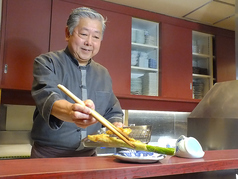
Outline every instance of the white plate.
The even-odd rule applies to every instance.
[[[116,158],[123,161],[137,163],[154,163],[165,158],[165,155],[150,152],[138,151],[120,151],[120,152],[113,155]]]

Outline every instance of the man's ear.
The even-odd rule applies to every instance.
[[[70,37],[70,33],[68,27],[69,26],[66,26],[65,31],[65,35],[66,41],[68,41]]]

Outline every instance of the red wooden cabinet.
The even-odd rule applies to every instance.
[[[182,99],[185,98],[192,99],[192,40],[192,30],[185,28],[168,24],[161,23],[160,40],[161,53],[160,60],[160,96],[165,97]]]
[[[235,39],[234,37],[230,37],[217,35],[216,37],[215,35],[215,42],[216,62],[216,78],[217,82],[220,82],[232,80],[236,80],[236,69],[235,50]]]
[[[162,110],[171,109],[171,103],[166,103],[169,107],[165,108],[165,104],[158,100],[180,100],[193,101],[192,96],[192,31],[194,30],[215,35],[215,47],[217,66],[217,82],[235,79],[235,56],[234,33],[229,31],[208,26],[185,21],[146,11],[97,0],[2,0],[3,4],[1,31],[0,60],[0,87],[2,90],[2,103],[9,103],[9,99],[4,101],[4,97],[10,97],[12,101],[10,103],[14,103],[15,100],[20,98],[11,95],[19,90],[26,92],[29,97],[33,78],[32,74],[34,58],[40,54],[49,51],[59,50],[65,48],[67,44],[65,40],[65,27],[68,16],[73,9],[82,6],[86,6],[91,7],[101,13],[107,18],[106,29],[99,54],[95,56],[94,60],[106,67],[111,75],[112,79],[114,92],[122,101],[123,106],[128,106],[129,108],[144,109],[144,101],[148,101],[148,109]],[[159,97],[136,96],[130,95],[131,55],[131,25],[132,17],[155,21],[160,24],[159,75],[160,79],[159,81],[160,93]],[[160,103],[162,107],[157,104],[153,105],[155,101]],[[180,109],[173,107],[174,110],[182,110],[185,108]],[[6,64],[7,66],[6,72],[4,70]],[[138,100],[141,102],[134,101],[132,100]],[[179,108],[181,103],[178,103]],[[19,104],[22,103],[20,99]],[[10,91],[7,95],[5,94]]]
[[[131,46],[130,48],[131,40],[131,17],[126,15],[104,10],[95,8],[93,8],[107,18],[105,34],[102,42],[100,51],[94,58],[95,61],[101,64],[107,68],[112,78],[113,85],[113,89],[116,94],[130,94],[130,63]],[[66,22],[69,15],[72,10],[78,7],[85,6],[80,4],[63,1],[53,1],[52,16],[51,36],[50,43],[50,50],[57,50],[65,48],[67,44],[65,40],[65,33]]]
[[[40,54],[48,51],[49,47],[49,35],[50,23],[51,5],[51,1],[47,0],[3,0],[3,8],[5,8],[3,11],[3,19],[1,39],[1,59],[2,57],[1,66],[1,88],[6,89],[31,90],[31,88],[33,77],[32,73],[33,69],[33,64],[34,58]]]
[[[107,17],[108,20],[106,29],[99,54],[95,56],[95,60],[106,67],[109,71],[112,78],[113,88],[114,92],[121,95],[126,94],[130,94],[130,86],[131,64],[131,24],[132,18],[129,16],[108,11],[98,10],[102,14]]]

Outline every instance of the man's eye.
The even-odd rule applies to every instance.
[[[100,37],[98,36],[92,36],[96,39],[100,39]]]
[[[82,36],[87,36],[87,34],[81,33],[79,34]]]

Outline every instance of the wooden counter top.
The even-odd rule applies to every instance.
[[[238,150],[214,150],[212,151],[206,151],[205,156],[200,159],[191,159],[181,158],[174,156],[173,157],[169,156],[157,163],[147,164],[125,163],[118,160],[111,156],[87,157],[63,158],[41,159],[28,159],[6,160],[0,160],[0,178],[25,178],[23,179],[32,178],[78,178],[89,179],[96,178],[105,179],[103,178],[117,179],[142,178],[149,177],[162,176],[210,171],[233,169],[238,169]]]

